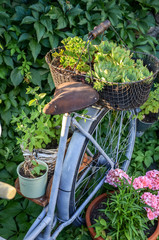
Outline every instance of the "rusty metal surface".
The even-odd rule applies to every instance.
[[[90,37],[92,38],[90,39],[95,39],[95,38],[106,30],[111,26],[111,24],[109,20],[107,20],[103,22],[99,25],[95,27],[94,28],[88,35]]]
[[[90,86],[86,84],[75,82],[69,82],[61,84],[55,91],[54,96],[54,98],[44,107],[43,112],[47,114],[54,115],[72,112],[74,111],[83,109],[95,103],[99,100],[99,96],[97,92]]]

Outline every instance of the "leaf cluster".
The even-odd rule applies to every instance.
[[[12,124],[16,123],[17,126],[15,130],[19,133],[19,137],[17,139],[17,143],[23,146],[24,151],[27,147],[31,153],[34,149],[43,148],[55,138],[58,143],[60,136],[60,130],[58,127],[61,123],[61,116],[57,116],[53,117],[51,115],[47,115],[43,113],[43,109],[45,105],[46,100],[45,96],[47,95],[44,93],[37,93],[39,87],[33,88],[29,87],[27,90],[27,94],[31,94],[35,97],[34,98],[28,102],[28,104],[30,108],[30,112],[28,115],[23,109],[22,112],[17,116],[13,116],[12,120]]]
[[[22,168],[25,175],[28,176],[29,174],[29,177],[34,178],[42,176],[46,170],[46,166],[43,165],[36,161],[37,160],[30,160],[32,159],[25,161],[24,162],[21,167]]]
[[[136,140],[132,157],[131,164],[128,171],[130,175],[134,174],[135,172],[135,176],[138,176],[145,175],[146,171],[147,170],[158,169],[159,165],[159,156],[158,137],[158,124],[156,124],[144,133],[144,135],[140,138],[136,138]]]
[[[134,189],[132,185],[127,185],[122,182],[120,187],[118,185],[118,191],[116,191],[107,198],[105,205],[105,209],[100,209],[105,215],[107,219],[98,219],[94,225],[92,225],[98,233],[95,237],[101,236],[105,239],[118,240],[120,239],[125,240],[134,239],[141,240],[141,239],[145,240],[146,238],[144,232],[147,228],[146,222],[147,224],[146,212],[143,207],[146,205],[141,201],[140,197],[140,193]]]
[[[118,82],[120,83],[136,81],[141,80],[148,77],[152,75],[152,72],[150,73],[146,66],[143,65],[143,61],[139,59],[138,58],[136,62],[133,58],[133,54],[131,54],[130,50],[128,50],[120,46],[117,46],[116,43],[109,42],[107,41],[103,41],[100,45],[96,47],[97,49],[97,53],[95,54],[94,65],[94,70],[93,74],[99,81],[97,79],[97,85],[96,87],[96,82],[94,87],[98,90],[102,90],[104,83],[109,82]],[[100,88],[100,78],[102,82],[101,87]]]
[[[89,76],[93,75],[94,79],[94,87],[97,91],[101,91],[105,84],[109,82],[118,82],[120,83],[136,81],[144,79],[152,75],[152,72],[149,72],[148,68],[143,65],[143,61],[140,59],[134,60],[131,51],[116,45],[116,43],[111,42],[107,41],[103,41],[98,45],[95,46],[90,43],[89,50],[86,47],[86,43],[81,38],[77,37],[72,38],[70,37],[63,40],[64,48],[59,51],[52,54],[55,59],[58,58],[60,59],[60,64],[62,68],[73,70],[76,68],[80,72],[86,72]],[[90,68],[90,62],[92,64],[93,72]]]
[[[63,68],[67,68],[71,70],[77,70],[81,72],[88,72],[90,69],[90,65],[88,64],[92,61],[92,57],[95,50],[95,47],[90,43],[89,47],[89,51],[86,46],[86,42],[77,36],[72,38],[70,37],[67,38],[62,40],[61,43],[62,43],[64,47],[64,51],[62,48],[59,52],[54,52],[52,55],[57,58],[59,57],[60,59],[60,64]]]
[[[150,113],[158,113],[159,111],[159,84],[157,83],[154,84],[154,89],[152,90],[151,91],[147,100],[140,108],[141,111],[138,113],[137,117],[139,120],[143,120],[146,114],[147,116]]]

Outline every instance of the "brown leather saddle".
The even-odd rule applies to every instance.
[[[60,85],[56,89],[54,94],[54,98],[44,107],[43,112],[46,114],[55,115],[60,114],[67,113],[83,109],[94,104],[95,103],[99,100],[99,94],[90,86],[81,82],[67,82]]]

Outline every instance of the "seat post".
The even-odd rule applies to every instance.
[[[71,116],[67,113],[65,113],[63,117],[61,133],[60,140],[57,157],[54,173],[53,183],[52,186],[49,204],[47,216],[52,219],[51,220],[49,224],[45,229],[43,236],[44,239],[49,239],[50,237],[52,224],[54,220],[55,214],[55,210],[57,199],[60,181],[61,176],[62,172],[63,163],[65,152],[68,135],[70,125],[71,121]]]

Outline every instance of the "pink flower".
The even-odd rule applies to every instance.
[[[146,174],[146,175],[151,181],[152,186],[152,190],[159,190],[159,171],[157,170],[150,170],[152,171],[148,171]]]
[[[154,209],[152,211],[150,208],[146,207],[145,209],[147,212],[147,218],[148,216],[149,220],[152,220],[158,217],[159,215],[159,194],[157,195],[151,194],[153,193],[145,192],[141,197],[145,203],[146,204]]]
[[[152,189],[152,183],[150,179],[146,176],[141,176],[139,177],[134,179],[133,183],[133,187],[136,189],[143,188],[147,188]]]
[[[155,170],[150,170],[152,171],[148,171],[145,176],[139,176],[139,177],[134,179],[133,184],[134,189],[146,189],[146,191],[149,189],[154,190],[159,190],[159,177],[159,171]],[[146,207],[145,208],[146,212],[147,210],[147,217],[151,220],[155,219],[155,218],[159,217],[159,191],[157,195],[151,194],[153,193],[148,192],[144,192],[144,194],[142,194],[141,199],[143,199],[144,203],[151,207],[152,208]],[[107,175],[105,181],[105,183],[109,183],[111,185],[115,187],[117,187],[117,183],[120,184],[121,179],[125,178],[126,180],[127,178],[128,183],[131,184],[132,178],[129,177],[123,170],[119,169],[111,169]]]
[[[111,169],[107,175],[105,181],[105,183],[109,183],[111,185],[115,187],[116,187],[118,186],[114,183],[118,183],[120,184],[121,179],[125,178],[126,179],[128,180],[129,184],[131,184],[131,179],[123,170],[119,169]]]

